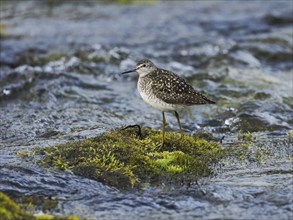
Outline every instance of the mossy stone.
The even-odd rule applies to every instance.
[[[40,148],[36,152],[44,156],[40,160],[43,165],[52,166],[61,170],[71,170],[76,174],[103,182],[109,185],[119,188],[141,187],[149,184],[153,185],[165,183],[178,184],[183,184],[192,182],[203,176],[206,176],[212,173],[211,165],[219,160],[224,155],[217,142],[210,141],[185,135],[181,140],[179,134],[172,132],[166,133],[166,141],[163,147],[159,145],[161,141],[161,132],[148,128],[142,129],[141,134],[137,136],[137,130],[133,128],[130,129],[110,131],[96,137],[88,139],[82,141],[72,142],[55,146]]]
[[[1,192],[0,193],[0,214],[1,218],[8,220],[20,219],[27,220],[36,219],[31,215],[23,212],[18,205],[11,200],[8,196]]]
[[[78,220],[80,219],[76,216],[69,216],[65,217],[61,216],[55,216],[47,214],[42,215],[38,216],[34,216],[32,213],[28,213],[24,211],[14,202],[6,195],[4,193],[0,192],[0,219],[7,220]],[[84,217],[83,220],[85,220]]]

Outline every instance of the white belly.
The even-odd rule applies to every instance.
[[[173,104],[169,104],[160,99],[159,99],[153,94],[151,90],[147,90],[147,93],[146,90],[141,89],[139,81],[137,87],[137,88],[142,98],[145,102],[151,106],[156,109],[164,112],[173,111],[179,110],[183,108],[184,106],[177,105]]]

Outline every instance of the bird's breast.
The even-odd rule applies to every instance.
[[[137,88],[141,96],[144,101],[145,102],[150,105],[154,108],[158,110],[166,112],[167,111],[175,111],[183,107],[176,105],[167,103],[156,96],[155,93],[152,88],[152,81],[146,78],[142,77],[140,77],[137,84]]]

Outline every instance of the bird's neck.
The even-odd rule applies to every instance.
[[[139,78],[143,78],[152,74],[155,72],[156,72],[157,69],[152,69],[154,70],[151,70],[147,72],[139,72]]]
[[[146,88],[146,86],[151,84],[152,82],[149,77],[146,76],[142,77],[140,76],[138,80],[137,85],[139,91],[144,91]]]
[[[139,74],[139,78],[143,78],[149,74],[149,72],[140,72]]]

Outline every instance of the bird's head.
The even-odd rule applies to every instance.
[[[134,69],[123,72],[120,74],[124,74],[132,72],[137,72],[141,78],[142,77],[145,76],[153,71],[157,69],[157,68],[150,60],[146,59],[141,59],[143,60],[138,61],[135,68]]]

